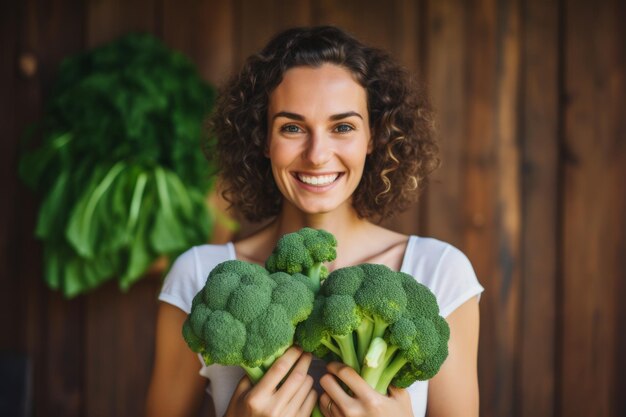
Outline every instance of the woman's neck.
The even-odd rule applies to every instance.
[[[278,216],[261,230],[248,238],[236,243],[238,258],[262,264],[269,255],[277,242],[283,235],[297,231],[304,227],[326,230],[334,235],[338,243],[337,250],[337,259],[327,265],[331,271],[337,268],[366,262],[383,263],[395,270],[399,270],[404,254],[408,237],[404,235],[385,229],[359,217],[352,207],[344,207],[327,214],[316,214],[312,215],[301,211],[284,208]]]
[[[349,206],[342,207],[329,213],[321,213],[311,214],[296,210],[287,205],[283,209],[270,226],[276,239],[285,234],[294,232],[304,227],[326,230],[334,235],[338,242],[348,242],[372,225],[369,221],[359,218],[353,207]]]

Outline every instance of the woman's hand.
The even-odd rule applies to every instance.
[[[328,373],[321,378],[320,383],[325,392],[320,396],[320,409],[325,417],[378,417],[382,416],[409,417],[413,416],[410,396],[406,390],[393,387],[389,388],[389,396],[382,395],[370,387],[354,369],[342,363],[332,362],[327,365]],[[339,378],[352,392],[353,397],[346,393],[338,382],[335,377]]]
[[[303,353],[299,348],[291,347],[271,367],[257,384],[253,385],[247,376],[241,379],[230,401],[225,417],[309,417],[316,403],[317,395],[313,388],[313,379],[307,372],[312,360],[311,353]]]

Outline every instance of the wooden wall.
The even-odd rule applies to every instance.
[[[25,353],[32,360],[33,408],[35,416],[140,416],[153,356],[154,319],[159,276],[148,277],[123,296],[112,284],[69,302],[42,286],[40,248],[32,234],[37,202],[16,178],[20,131],[38,117],[61,58],[135,30],[152,32],[192,57],[207,80],[217,83],[278,30],[292,25],[338,24],[368,42],[389,49],[427,84],[438,111],[443,164],[419,204],[388,224],[398,230],[435,236],[453,243],[468,254],[486,291],[481,299],[481,335],[479,365],[482,417],[527,417],[626,416],[626,402],[626,214],[626,5],[624,1],[525,0],[348,0],[179,0],[24,0],[0,5],[0,181],[3,187],[0,208],[0,262],[2,273],[0,350]]]

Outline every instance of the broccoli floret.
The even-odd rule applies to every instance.
[[[333,235],[325,231],[305,227],[296,232],[283,235],[279,240],[271,255],[267,260],[265,266],[270,273],[282,271],[293,275],[298,279],[304,281],[315,294],[319,291],[321,281],[327,277],[329,271],[322,263],[333,261],[336,257],[336,251],[337,241]]]
[[[253,382],[257,382],[273,362],[292,344],[296,325],[308,317],[313,309],[314,295],[304,283],[285,273],[279,272],[271,274],[261,266],[237,260],[230,260],[217,265],[210,274],[203,288],[193,299],[191,311],[183,326],[183,336],[192,351],[201,354],[205,364],[239,365],[245,370]]]
[[[439,316],[439,308],[435,297],[429,289],[407,274],[393,271],[384,265],[362,264],[335,270],[325,280],[315,301],[315,306],[309,318],[297,326],[295,341],[305,350],[317,355],[331,352],[346,364],[354,368],[378,392],[386,395],[389,384],[405,388],[417,380],[429,379],[436,374],[447,356],[447,344],[449,337],[449,329],[445,320]]]

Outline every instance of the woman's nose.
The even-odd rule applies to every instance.
[[[308,139],[306,148],[303,154],[303,158],[315,166],[321,166],[328,162],[332,155],[332,151],[330,139],[322,133],[312,132]]]

